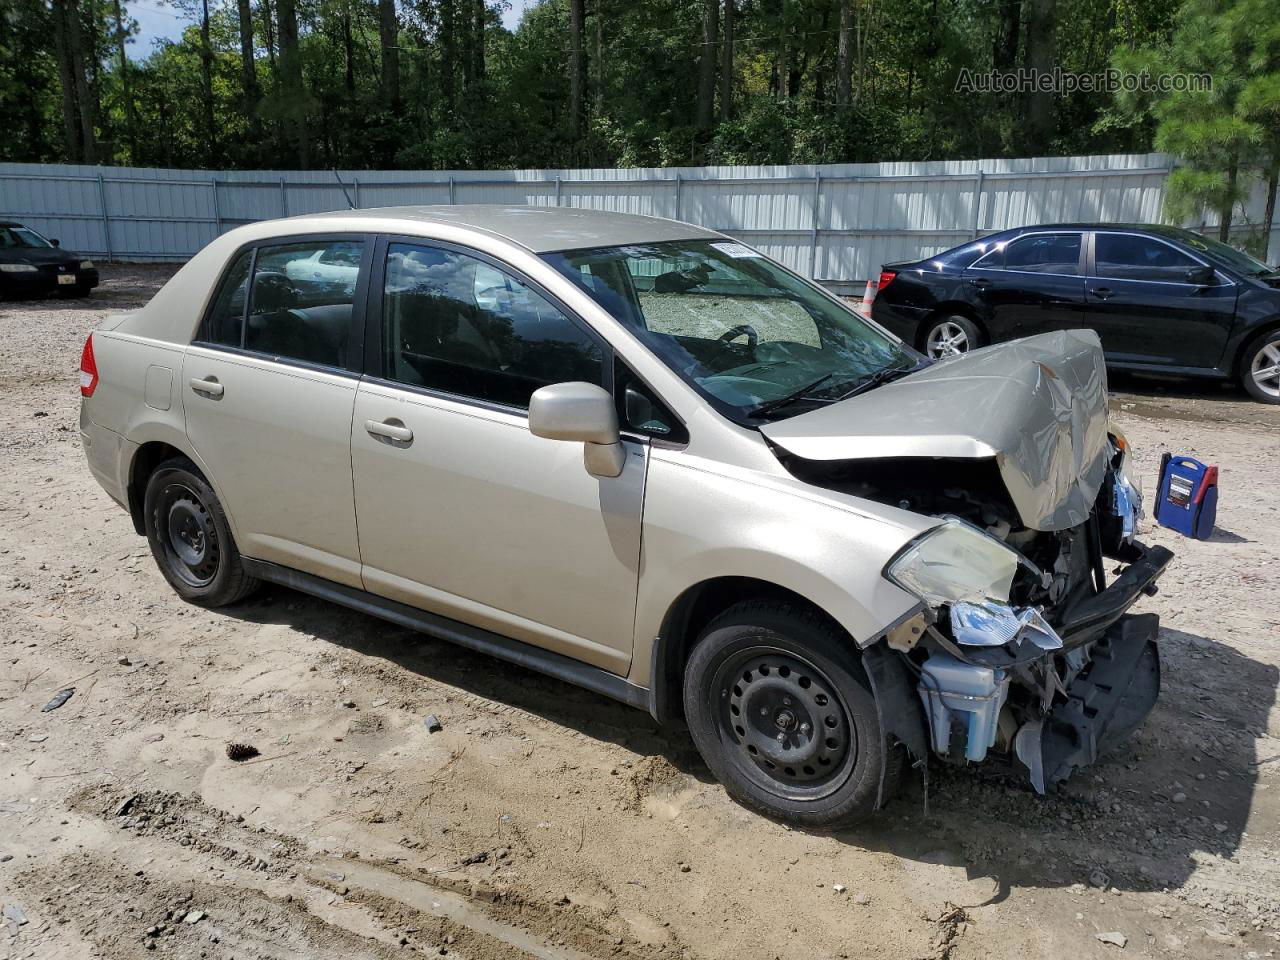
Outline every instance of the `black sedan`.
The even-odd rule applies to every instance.
[[[55,292],[62,296],[77,297],[86,296],[99,282],[98,272],[93,262],[81,256],[61,249],[57,240],[49,240],[27,226],[16,222],[0,221],[0,298],[24,298]]]
[[[1019,228],[984,237],[922,261],[884,265],[871,309],[872,318],[935,359],[987,344],[1075,326],[1097,330],[1110,367],[1151,373],[1239,379],[1252,396],[1264,402],[1280,404],[1280,272],[1227,245],[1182,229],[1156,225],[1103,225],[1069,224]]]

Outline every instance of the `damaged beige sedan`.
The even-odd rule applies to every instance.
[[[1156,616],[1127,612],[1161,575],[1172,554],[1134,540],[1140,500],[1126,473],[1127,445],[1107,424],[1105,371],[1097,337],[1089,331],[1053,333],[932,363],[813,284],[728,236],[674,221],[561,208],[450,206],[364,210],[259,223],[224,234],[199,253],[139,312],[111,317],[84,344],[81,431],[90,470],[147,538],[161,572],[183,599],[210,607],[239,603],[263,580],[286,585],[552,675],[647,710],[661,722],[684,720],[708,765],[734,798],[769,816],[813,827],[850,823],[886,803],[908,763],[999,764],[1046,792],[1141,723],[1159,690]]]

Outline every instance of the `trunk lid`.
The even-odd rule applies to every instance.
[[[1096,332],[1070,329],[1001,344],[939,362],[912,375],[841,402],[761,427],[767,439],[793,456],[816,461],[916,458],[993,459],[1024,525],[1037,530],[1058,530],[1075,526],[1087,520],[1104,479],[1108,454],[1107,387],[1103,355]]]

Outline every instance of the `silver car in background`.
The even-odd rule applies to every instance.
[[[885,803],[910,761],[1004,764],[1044,792],[1136,727],[1153,706],[1160,685],[1155,616],[1127,613],[1172,558],[1133,539],[1139,497],[1126,476],[1126,441],[1107,427],[1105,374],[1097,337],[1086,330],[1043,335],[932,363],[819,288],[730,237],[680,222],[564,208],[452,206],[364,210],[259,223],[224,234],[199,253],[139,312],[111,317],[84,344],[81,431],[90,470],[147,538],[162,573],[185,600],[211,607],[237,603],[263,580],[305,591],[533,668],[648,710],[661,722],[683,718],[709,767],[736,799],[765,814],[812,827],[853,822]],[[1125,568],[1108,584],[1109,560]]]

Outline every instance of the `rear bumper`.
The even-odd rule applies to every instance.
[[[127,491],[128,479],[125,475],[137,446],[111,430],[94,423],[88,413],[87,404],[82,400],[80,413],[79,428],[82,446],[90,472],[110,497],[121,505],[127,507]]]

